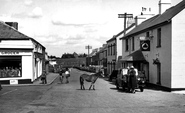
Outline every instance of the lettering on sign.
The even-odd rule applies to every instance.
[[[10,84],[18,84],[18,80],[10,80]]]
[[[0,53],[4,55],[4,54],[13,55],[19,54],[19,52],[14,51],[16,52],[12,51],[2,51],[4,52],[0,52]]]

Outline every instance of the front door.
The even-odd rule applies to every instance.
[[[160,85],[161,85],[161,63],[158,63],[157,66],[157,84]]]

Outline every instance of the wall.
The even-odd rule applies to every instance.
[[[32,60],[33,60],[31,55],[29,56],[22,56],[22,79],[31,79],[33,82],[34,79],[33,77],[33,73],[32,68],[33,70]]]
[[[1,40],[0,43],[0,48],[20,48],[29,49],[33,49],[33,46],[30,40]]]
[[[184,51],[185,43],[185,20],[184,22],[185,14],[185,10],[184,10],[181,12],[172,19],[172,88],[185,88],[185,57],[185,49]]]

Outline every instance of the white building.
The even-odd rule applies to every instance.
[[[176,0],[172,0],[171,3],[176,6],[170,7],[170,0],[159,0],[159,14],[143,22],[128,33],[122,38],[123,42],[122,55],[124,66],[125,67],[129,65],[133,65],[141,71],[145,71],[146,76],[149,83],[161,86],[171,91],[172,90],[185,89],[185,75],[184,77],[185,69],[185,52],[184,48],[185,42],[185,20],[184,22],[185,16],[185,0],[181,1],[180,3],[176,3]],[[167,10],[164,8],[169,8]]]
[[[12,27],[2,22],[0,22],[0,82],[3,84],[22,84],[31,83],[41,75],[43,70],[45,70],[45,47],[35,40],[21,33]]]

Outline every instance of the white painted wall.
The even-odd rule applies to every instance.
[[[33,74],[32,67],[33,69],[32,61],[32,59],[33,61],[32,56],[22,56],[22,79],[31,79],[33,82]]]
[[[185,20],[184,22],[185,14],[185,10],[184,10],[181,12],[172,19],[172,88],[185,88],[185,48]]]
[[[33,48],[33,44],[32,44],[31,40],[1,40],[0,43],[0,48],[22,48],[26,49],[29,48]]]

